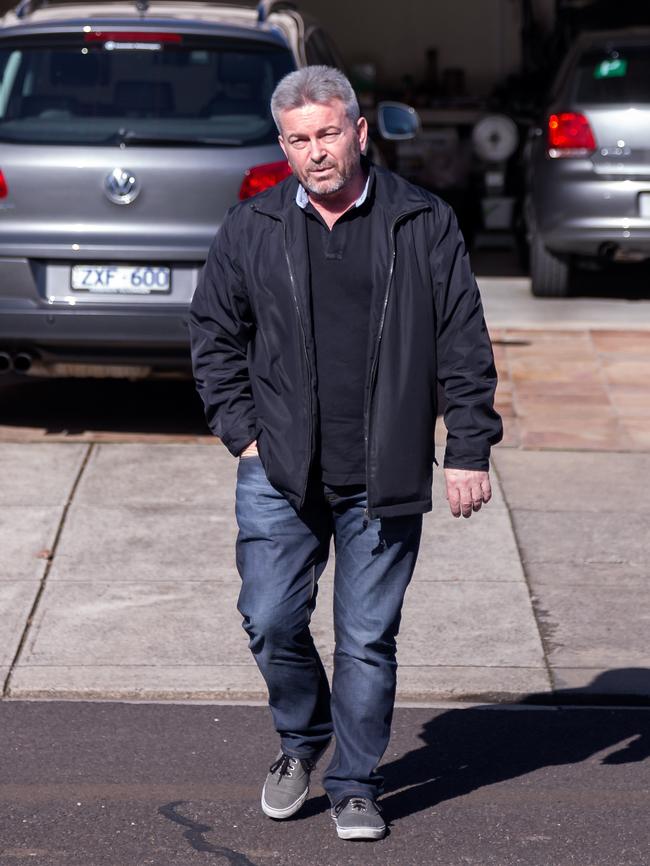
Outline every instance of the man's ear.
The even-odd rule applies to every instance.
[[[362,115],[358,120],[356,125],[357,129],[356,128],[361,153],[365,154],[368,146],[368,124],[366,119]]]
[[[287,151],[282,135],[278,135],[278,142],[283,151],[288,160],[288,155]]]

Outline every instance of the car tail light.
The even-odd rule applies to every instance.
[[[278,183],[291,175],[291,169],[287,161],[280,161],[259,165],[251,168],[246,171],[239,193],[240,201],[249,198]]]
[[[104,43],[108,42],[125,43],[157,43],[178,44],[182,43],[182,37],[180,34],[164,32],[138,31],[91,31],[84,34],[84,42],[96,43],[99,42]]]
[[[548,153],[552,158],[578,156],[584,156],[596,149],[596,142],[588,120],[585,116],[579,113],[568,112],[550,115],[548,122]]]
[[[7,197],[8,193],[8,189],[6,181],[3,173],[0,169],[0,199]]]

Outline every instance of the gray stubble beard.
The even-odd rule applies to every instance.
[[[353,176],[355,168],[360,160],[361,152],[359,148],[355,148],[354,159],[350,161],[350,172],[344,177],[339,170],[335,169],[337,173],[336,178],[326,183],[325,187],[322,186],[318,187],[307,180],[301,182],[307,192],[315,196],[325,196],[332,195],[340,191]]]
[[[314,184],[308,182],[304,184],[304,186],[308,193],[317,196],[331,195],[340,191],[345,185],[347,179],[343,177],[339,173],[337,178],[330,181],[323,186],[322,184],[317,186]]]

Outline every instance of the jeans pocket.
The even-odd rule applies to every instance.
[[[242,478],[251,479],[264,472],[259,455],[244,456],[238,457],[237,476],[238,479]]]

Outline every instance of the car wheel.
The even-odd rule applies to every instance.
[[[564,297],[569,294],[571,269],[569,262],[560,259],[548,251],[539,235],[533,234],[531,240],[530,255],[531,286],[533,295],[540,297]]]
[[[517,264],[524,272],[529,272],[530,266],[530,252],[528,240],[526,234],[526,223],[521,206],[516,206],[513,222],[513,234]]]

